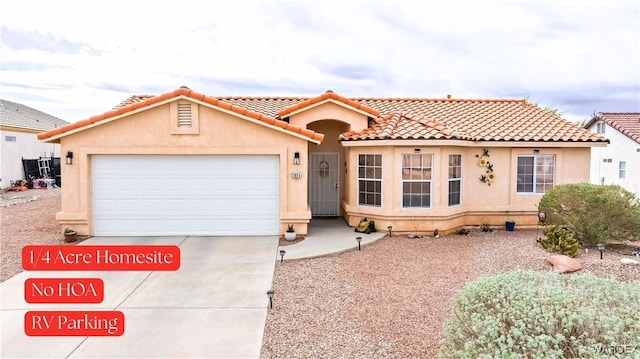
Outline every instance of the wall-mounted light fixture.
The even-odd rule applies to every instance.
[[[533,152],[535,154],[539,154],[540,150],[538,149],[534,149]]]
[[[295,152],[294,155],[293,160],[293,164],[295,165],[299,165],[300,163],[300,154],[299,152]]]
[[[72,164],[73,156],[73,152],[69,151],[68,151],[66,155],[65,163],[68,165],[70,165]]]
[[[414,150],[414,154],[415,152],[416,154],[421,152],[421,151],[419,148],[415,148]]]

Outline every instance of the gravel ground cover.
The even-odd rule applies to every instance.
[[[451,312],[454,297],[467,283],[484,276],[516,269],[548,271],[552,268],[544,262],[549,255],[535,241],[541,230],[494,231],[488,234],[474,228],[469,236],[451,235],[428,239],[408,239],[405,235],[386,238],[357,250],[333,256],[305,260],[277,262],[273,287],[275,291],[274,307],[268,311],[261,358],[432,358],[437,356],[444,322]],[[589,273],[602,277],[640,283],[640,266],[622,265],[619,260],[625,254],[606,251],[601,261],[597,250],[581,251],[576,258],[585,268],[576,274]],[[609,246],[624,251],[628,251],[630,243],[625,246]]]
[[[268,311],[261,358],[431,358],[437,355],[444,321],[450,313],[454,297],[466,284],[480,277],[516,269],[551,270],[544,260],[549,256],[535,241],[542,231],[518,229],[512,233],[501,230],[488,233],[473,228],[468,236],[450,235],[426,239],[412,239],[397,235],[342,254],[312,259],[276,263],[273,287],[276,291],[273,308]],[[75,245],[64,242],[60,227],[55,220],[55,213],[60,212],[60,189],[2,193],[0,197],[1,225],[1,282],[21,272],[21,250],[24,245]],[[577,275],[585,273],[640,284],[640,266],[621,265],[620,261],[632,247],[640,244],[636,242],[608,246],[602,261],[594,248],[580,251],[577,260],[585,267]]]
[[[55,188],[50,190],[38,189],[33,189],[23,192],[7,192],[0,195],[1,262],[0,281],[3,282],[7,279],[23,271],[21,261],[21,250],[26,245],[59,245],[66,244],[60,227],[55,219],[55,214],[61,210],[60,189]]]

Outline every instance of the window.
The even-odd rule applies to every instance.
[[[612,159],[610,158],[603,158],[603,163],[612,163]]]
[[[624,161],[620,161],[619,164],[619,177],[620,179],[624,179],[626,175],[626,162]]]
[[[535,155],[533,156],[518,156],[517,161],[517,193],[544,193],[553,187],[554,183],[555,163],[555,155]]]
[[[432,169],[432,155],[428,154],[406,154],[402,156],[402,207],[418,207],[427,208],[431,207],[431,191]]]
[[[365,205],[381,207],[382,193],[382,155],[378,154],[359,154],[358,177],[358,183],[359,205]]]
[[[448,205],[451,206],[460,205],[461,201],[461,154],[449,154],[448,180]]]
[[[596,130],[597,134],[605,134],[605,123],[603,122],[597,122],[596,126]]]
[[[16,136],[5,136],[5,141],[8,142],[16,142]]]

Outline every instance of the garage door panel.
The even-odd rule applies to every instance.
[[[277,156],[212,156],[98,155],[93,157],[93,211],[94,235],[277,235],[279,226],[279,165]]]

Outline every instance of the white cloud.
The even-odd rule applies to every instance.
[[[450,93],[457,97],[526,97],[563,111],[569,120],[585,119],[594,111],[639,111],[640,7],[636,1],[587,2],[561,1],[510,2],[504,1],[399,2],[389,1],[184,1],[177,3],[117,0],[107,2],[41,1],[3,2],[3,31],[2,98],[18,101],[71,121],[106,111],[133,93],[161,93],[185,85],[209,95],[316,95],[330,88],[345,96],[440,97]],[[8,46],[10,36],[29,35],[34,47]],[[54,52],[37,41],[52,41],[60,50]]]

